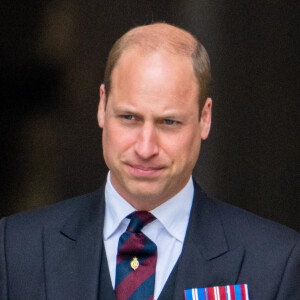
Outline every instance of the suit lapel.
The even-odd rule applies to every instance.
[[[189,223],[182,253],[177,263],[177,272],[175,281],[174,300],[180,300],[184,299],[184,289],[232,284],[236,283],[243,259],[244,249],[242,246],[231,250],[226,240],[218,210],[213,201],[208,199],[206,196],[195,183],[195,195]]]
[[[98,287],[99,281],[99,275],[102,252],[105,251],[103,245],[103,237],[104,207],[105,203],[104,198],[104,188],[98,192],[90,195],[81,201],[74,213],[68,218],[62,228],[52,229],[46,229],[44,232],[44,253],[47,299],[51,300],[68,299],[86,299],[97,300],[99,291]]]
[[[102,253],[101,264],[101,269],[99,281],[99,300],[107,299],[112,300],[116,300],[115,292],[114,291],[112,286],[111,279],[109,271],[107,257],[106,258],[106,253],[103,249]]]

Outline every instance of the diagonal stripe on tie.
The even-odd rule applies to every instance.
[[[126,231],[121,236],[119,240],[117,261],[116,274],[116,280],[115,291],[118,300],[149,300],[153,299],[154,292],[155,272],[157,257],[157,247],[150,239],[141,232],[141,229],[146,225],[154,220],[155,218],[151,213],[143,211],[136,211],[127,217],[131,219]]]
[[[153,293],[151,292],[152,284],[153,280],[155,280],[155,274],[153,274],[145,280],[132,294],[128,299],[128,300],[141,299],[145,299],[145,300],[150,298],[153,297]]]
[[[146,242],[145,235],[141,235],[137,236],[136,234],[125,232],[120,238],[119,242],[118,253],[119,254],[118,259],[123,260],[121,259],[126,259],[126,256],[132,256],[132,253],[138,253],[141,255]]]

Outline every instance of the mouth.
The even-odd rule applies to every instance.
[[[134,177],[143,178],[154,178],[160,175],[164,168],[165,167],[159,166],[148,166],[131,164],[127,164],[130,174],[134,176]]]

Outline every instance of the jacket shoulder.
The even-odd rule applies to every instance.
[[[71,198],[48,206],[38,209],[19,213],[3,218],[2,223],[5,223],[6,230],[15,231],[21,234],[28,231],[33,232],[38,229],[45,227],[61,227],[64,223],[75,211],[91,209],[97,205],[100,201],[104,201],[103,196],[104,194],[103,187],[98,190],[94,192],[87,194]]]
[[[255,214],[240,208],[218,200],[211,200],[216,208],[221,219],[225,232],[226,236],[229,241],[236,240],[250,240],[251,242],[263,240],[270,245],[270,243],[282,244],[283,242],[294,243],[300,241],[300,234],[294,230],[286,226],[259,216]]]
[[[232,249],[241,245],[250,251],[257,254],[258,253],[265,254],[269,252],[271,256],[275,253],[286,253],[286,255],[294,248],[296,244],[300,242],[300,234],[284,225],[278,223],[264,218],[248,211],[219,200],[210,198],[205,194],[197,184],[195,184],[195,200],[198,202],[197,209],[199,213],[197,217],[204,216],[202,210],[206,211],[205,214],[209,215],[210,224],[214,224],[216,220],[220,221],[227,244]]]

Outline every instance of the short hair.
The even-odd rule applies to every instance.
[[[164,50],[172,54],[186,56],[190,58],[195,76],[198,84],[199,90],[198,101],[199,99],[199,111],[201,112],[208,95],[211,78],[210,62],[209,57],[203,45],[190,33],[178,27],[165,23],[155,23],[148,25],[136,27],[127,32],[116,41],[109,53],[106,66],[104,78],[104,83],[106,94],[106,98],[108,99],[112,84],[111,79],[112,73],[125,50],[136,47],[145,51],[153,51]]]

